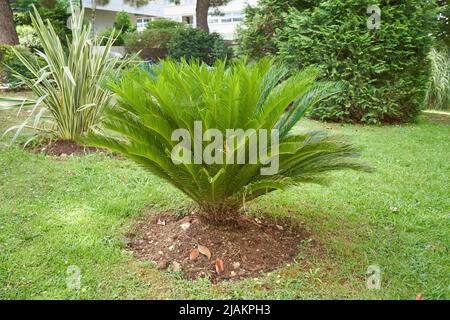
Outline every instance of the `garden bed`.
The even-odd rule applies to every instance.
[[[300,242],[308,238],[307,232],[299,225],[292,222],[283,223],[268,219],[243,216],[233,225],[213,226],[207,224],[195,213],[178,219],[174,214],[154,215],[150,214],[137,223],[133,231],[130,235],[129,247],[139,259],[152,261],[158,269],[180,272],[188,279],[194,279],[200,277],[209,277],[212,283],[216,283],[225,280],[234,280],[249,277],[253,278],[261,276],[261,272],[268,272],[293,262],[297,256]]]
[[[106,152],[106,150],[98,148],[79,145],[72,141],[62,140],[46,140],[31,148],[32,151],[36,153],[43,153],[54,156],[63,157],[73,155],[85,155],[90,153],[101,152]]]

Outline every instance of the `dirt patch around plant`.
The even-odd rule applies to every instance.
[[[299,253],[299,246],[302,241],[308,239],[308,234],[299,224],[295,225],[292,221],[276,222],[272,219],[243,216],[233,225],[219,226],[212,226],[202,221],[196,213],[181,218],[169,213],[159,215],[149,214],[135,225],[133,230],[128,236],[128,246],[139,259],[153,262],[158,269],[163,270],[179,271],[188,279],[194,279],[200,277],[209,277],[212,283],[216,283],[225,280],[236,280],[249,277],[253,278],[261,276],[261,272],[268,272],[293,262]]]
[[[450,125],[450,114],[449,112],[441,111],[423,111],[422,115],[421,116],[425,119],[431,122],[435,123],[439,123],[443,124]]]
[[[97,152],[107,152],[103,149],[79,145],[72,141],[60,140],[54,141],[44,141],[37,145],[31,148],[33,152],[38,153],[43,153],[54,156],[63,157],[73,155],[79,156]]]

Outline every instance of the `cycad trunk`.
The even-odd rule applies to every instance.
[[[225,202],[213,203],[205,202],[199,204],[200,208],[200,215],[205,222],[209,224],[216,225],[220,225],[232,223],[237,220],[241,206],[241,203],[223,201]]]
[[[16,45],[20,43],[19,42],[13,17],[13,14],[10,5],[9,0],[0,0],[0,44]]]
[[[208,15],[208,13],[210,5],[210,0],[197,0],[196,9],[196,24],[197,28],[201,29],[207,32],[209,32],[208,19],[207,21]]]

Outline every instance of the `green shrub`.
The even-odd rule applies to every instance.
[[[36,32],[33,28],[32,26],[26,25],[20,25],[16,27],[16,28],[19,39],[19,42],[21,46],[31,49],[41,49],[41,44],[38,37]]]
[[[124,47],[128,53],[135,53],[140,52],[140,56],[145,60],[151,60],[155,61],[167,57],[167,44],[170,39],[172,35],[171,31],[150,29],[146,29],[141,32],[135,32],[125,35],[124,40]]]
[[[125,42],[124,39],[126,37],[124,33],[120,32],[114,28],[110,27],[105,29],[99,33],[100,43],[103,47],[112,37],[114,40],[113,45],[116,46],[123,46]]]
[[[285,19],[284,14],[288,12],[292,7],[302,11],[311,7],[320,0],[259,0],[257,7],[247,6],[244,11],[244,24],[238,28],[237,49],[238,54],[248,56],[252,58],[256,58],[269,55],[275,55],[278,51],[278,47],[274,37],[276,30],[285,26]]]
[[[127,52],[132,53],[140,52],[141,57],[146,60],[151,60],[155,61],[166,57],[168,52],[167,45],[172,36],[179,30],[186,28],[186,24],[166,19],[157,19],[159,20],[152,21],[148,23],[146,29],[141,32],[134,31],[136,32],[129,33],[124,36],[124,46]]]
[[[311,113],[314,118],[329,121],[339,121],[371,123],[413,121],[422,108],[430,72],[430,65],[427,57],[429,52],[432,39],[429,35],[433,32],[436,24],[435,5],[432,1],[414,0],[385,1],[359,0],[329,0],[321,2],[316,8],[302,12],[292,9],[286,17],[286,27],[279,31],[277,37],[280,57],[294,69],[314,64],[321,65],[324,79],[341,81],[345,86],[345,93],[315,107]],[[381,9],[381,25],[379,29],[369,30],[367,24],[369,16],[366,9],[373,4],[378,4]]]
[[[320,132],[306,133],[295,133],[290,131],[309,107],[318,101],[336,93],[337,88],[331,84],[321,84],[316,82],[317,71],[311,67],[286,80],[287,69],[272,64],[271,60],[265,59],[247,66],[243,61],[236,61],[228,68],[225,62],[216,62],[213,68],[196,61],[178,63],[171,60],[164,60],[149,73],[141,68],[124,73],[123,77],[110,86],[118,97],[118,104],[106,110],[106,115],[100,129],[90,132],[83,141],[91,145],[102,147],[118,152],[140,164],[153,173],[169,182],[195,201],[209,222],[220,222],[237,216],[243,203],[275,190],[307,182],[318,183],[322,181],[323,174],[333,170],[348,169],[363,170],[368,168],[359,162],[353,146],[339,139]],[[226,136],[228,129],[241,129],[250,134],[239,137],[233,134],[232,144],[214,137],[217,148],[214,156],[222,159],[211,163],[204,159],[193,163],[186,161],[177,164],[171,156],[180,142],[173,139],[174,130],[182,129],[191,141],[196,141],[194,128],[200,122],[203,128],[214,129],[219,136]],[[249,164],[248,141],[253,138],[247,129],[255,129],[255,135],[257,130],[264,129],[271,135],[271,129],[279,129],[279,144],[269,139],[263,149],[270,152],[262,152],[259,144],[259,154],[254,164]],[[268,159],[279,158],[279,168],[270,175],[263,175],[261,168],[266,167]],[[244,152],[247,163],[239,164],[235,155]],[[183,156],[192,159],[193,153],[192,147],[183,150]],[[210,144],[212,140],[200,142],[202,151]],[[291,104],[289,112],[284,111]]]
[[[439,24],[438,35],[438,41],[448,48],[450,48],[450,2],[447,0],[437,0],[439,6],[438,9]]]
[[[450,109],[450,51],[446,48],[433,48],[430,53],[430,57],[432,68],[432,74],[426,97],[426,107],[430,109]]]
[[[7,45],[0,45],[0,83],[6,83],[13,87],[18,85],[22,82],[13,74],[18,73],[28,77],[32,76],[32,73],[28,69],[23,63],[23,62],[16,58],[14,52],[14,48],[24,56],[35,66],[39,66],[39,61],[38,57],[32,54],[30,50],[24,47],[20,46],[15,47]]]
[[[127,12],[121,11],[123,12],[118,12],[115,17],[114,27],[116,30],[120,30],[124,33],[131,31],[133,28],[129,14]]]
[[[101,45],[106,45],[110,38],[115,39],[113,45],[116,46],[123,46],[125,42],[125,38],[127,34],[131,33],[136,31],[136,28],[132,26],[130,17],[128,13],[124,12],[118,12],[115,17],[114,26],[105,29],[99,34]]]
[[[178,60],[183,58],[187,60],[194,59],[198,59],[210,65],[219,59],[230,59],[232,55],[232,50],[219,34],[215,33],[208,33],[200,29],[189,27],[178,31],[174,34],[167,45],[169,58],[170,57]]]
[[[39,0],[17,0],[13,1],[10,1],[12,10],[13,10],[16,26],[26,25],[31,27],[32,23],[30,17],[30,12],[32,5],[36,6],[37,10],[44,21],[49,20],[51,21],[56,33],[62,42],[65,42],[66,36],[70,36],[70,30],[67,26],[67,21],[70,16],[68,8],[70,1],[61,0],[54,1]]]
[[[166,19],[155,19],[157,20],[150,21],[147,23],[146,28],[149,29],[167,30],[172,29],[184,28],[186,27],[185,23],[182,23],[174,20]]]

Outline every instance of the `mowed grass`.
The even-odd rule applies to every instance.
[[[378,170],[374,173],[339,172],[332,175],[328,186],[305,185],[269,195],[246,205],[250,213],[293,218],[302,221],[314,241],[300,242],[297,262],[255,279],[212,285],[206,280],[185,281],[179,275],[157,271],[150,263],[136,260],[126,247],[124,237],[135,221],[150,207],[153,211],[183,208],[191,204],[181,193],[131,162],[99,154],[61,159],[29,152],[18,147],[0,146],[0,299],[163,299],[167,298],[282,299],[376,299],[414,299],[420,292],[427,299],[450,299],[450,257],[449,144],[450,130],[448,121],[439,121],[426,115],[420,118],[417,124],[397,126],[363,126],[324,124],[309,120],[299,123],[298,130],[322,129],[344,135],[363,148],[363,157]],[[367,268],[376,264],[381,270],[381,289],[369,290],[366,285]],[[67,267],[74,265],[81,270],[81,290],[66,288]],[[0,111],[0,131],[17,122],[11,111]]]

